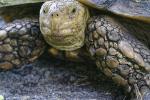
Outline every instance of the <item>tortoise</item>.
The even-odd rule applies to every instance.
[[[26,64],[35,61],[47,48],[51,55],[70,60],[80,61],[82,60],[87,63],[90,61],[96,63],[98,69],[120,86],[123,86],[126,92],[130,95],[131,99],[141,100],[147,97],[150,87],[150,49],[149,51],[150,43],[149,36],[150,30],[150,2],[146,1],[128,0],[124,1],[114,0],[53,0],[47,1],[42,5],[40,12],[40,17],[37,12],[38,12],[40,8],[42,1],[31,2],[35,4],[27,4],[19,6],[13,6],[3,7],[0,13],[4,21],[2,27],[0,27],[0,68],[3,69],[19,68],[20,65]],[[9,14],[5,13],[7,8],[7,13]],[[37,21],[39,16],[39,22]],[[12,9],[13,7],[17,9]],[[8,8],[11,8],[9,11]],[[42,37],[43,34],[44,40]],[[30,1],[27,3],[31,3]]]

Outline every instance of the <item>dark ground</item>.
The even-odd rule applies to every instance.
[[[10,71],[4,72],[0,72],[0,95],[3,95],[6,99],[7,100],[92,100],[123,100],[124,96],[122,94],[120,89],[113,84],[113,82],[108,79],[101,74],[96,68],[96,66],[77,63],[68,62],[54,59],[55,58],[49,58],[45,56],[42,56],[39,60],[34,63],[30,65],[25,66],[21,69],[17,69]]]

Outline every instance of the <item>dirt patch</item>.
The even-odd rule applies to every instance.
[[[15,69],[10,71],[4,72],[0,72],[0,95],[4,96],[6,100],[59,100],[57,99],[66,100],[92,100],[90,99],[99,100],[121,100],[125,97],[122,94],[120,89],[115,87],[117,86],[111,81],[112,80],[106,78],[102,73],[97,70],[96,66],[92,65],[88,65],[83,63],[75,63],[64,61],[58,60],[53,58],[45,57],[47,56],[42,56],[41,58],[34,63],[29,65],[24,66],[20,69]]]

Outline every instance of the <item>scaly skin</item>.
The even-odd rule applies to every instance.
[[[90,16],[88,16],[87,8],[81,4],[77,3],[77,1],[73,0],[56,0],[50,1],[45,3],[42,7],[40,13],[40,27],[44,36],[46,41],[51,45],[57,49],[69,51],[77,49],[74,42],[80,44],[85,41],[79,37],[86,37],[85,42],[87,49],[91,55],[95,60],[98,67],[105,75],[111,78],[115,82],[119,85],[123,86],[130,95],[131,99],[142,100],[144,96],[146,96],[150,88],[150,50],[134,36],[124,27],[112,18],[106,16],[92,17],[88,22],[86,33],[86,35],[84,31],[86,26],[87,20],[83,20],[85,18],[86,19]],[[80,29],[76,26],[76,33],[74,33],[72,29],[75,25],[79,25]],[[72,8],[76,8],[76,12],[72,13]],[[68,35],[69,35],[68,39],[69,40],[63,38]],[[79,38],[75,42],[73,38],[74,38]],[[73,32],[75,35],[70,35]],[[74,41],[73,42],[68,42],[70,40]],[[64,27],[67,29],[64,31]],[[78,45],[78,46],[82,47],[82,45]]]
[[[45,46],[45,43],[41,35],[39,28],[39,24],[37,19],[24,19],[20,20],[16,20],[11,23],[9,23],[0,28],[0,69],[2,69],[7,70],[15,67],[16,68],[20,66],[34,61],[41,55],[44,50]]]
[[[86,42],[87,47],[91,55],[95,57],[96,63],[98,67],[105,75],[109,77],[117,83],[117,84],[125,87],[126,91],[130,93],[133,100],[134,99],[139,100],[143,100],[143,96],[149,91],[150,83],[149,84],[150,78],[150,50],[133,36],[116,21],[113,19],[109,17],[105,16],[100,16],[98,17],[94,17],[88,22]]]

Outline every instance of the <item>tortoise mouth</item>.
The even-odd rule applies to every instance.
[[[80,41],[78,41],[80,37],[80,34],[74,34],[73,32],[69,34],[67,33],[65,34],[62,32],[63,33],[59,32],[58,33],[54,33],[50,35],[49,36],[49,40],[51,41],[48,41],[54,44],[54,45],[59,46],[63,45],[64,46],[69,46],[77,43]]]
[[[50,36],[52,40],[60,42],[72,37],[74,36],[72,35],[64,35],[66,36],[62,35],[63,36],[55,35],[50,35]]]
[[[63,28],[65,29],[55,29],[58,31],[53,31],[51,35],[50,36],[51,39],[55,41],[61,42],[65,42],[66,40],[66,42],[74,37],[75,37],[74,31],[72,31],[77,29],[73,28],[75,29],[67,28]],[[69,26],[68,25],[68,27],[69,27]],[[76,35],[77,35],[77,34],[76,33]]]
[[[59,44],[69,42],[69,40],[73,39],[75,37],[79,35],[74,33],[77,32],[78,34],[77,30],[80,31],[78,29],[74,28],[69,28],[69,25],[68,28],[60,29],[50,30],[52,29],[46,26],[43,26],[41,29],[47,32],[45,34],[44,32],[45,38],[49,38],[51,41],[52,43],[54,41],[56,43],[61,43]],[[75,30],[77,31],[74,31]]]
[[[47,27],[42,27],[42,30],[46,31],[44,30],[48,31],[43,33],[45,33],[44,36],[44,37],[48,44],[60,50],[65,50],[70,51],[80,48],[84,45],[84,40],[85,36],[83,32],[81,32],[83,31],[76,28],[71,28],[57,29],[57,31],[53,31]]]

